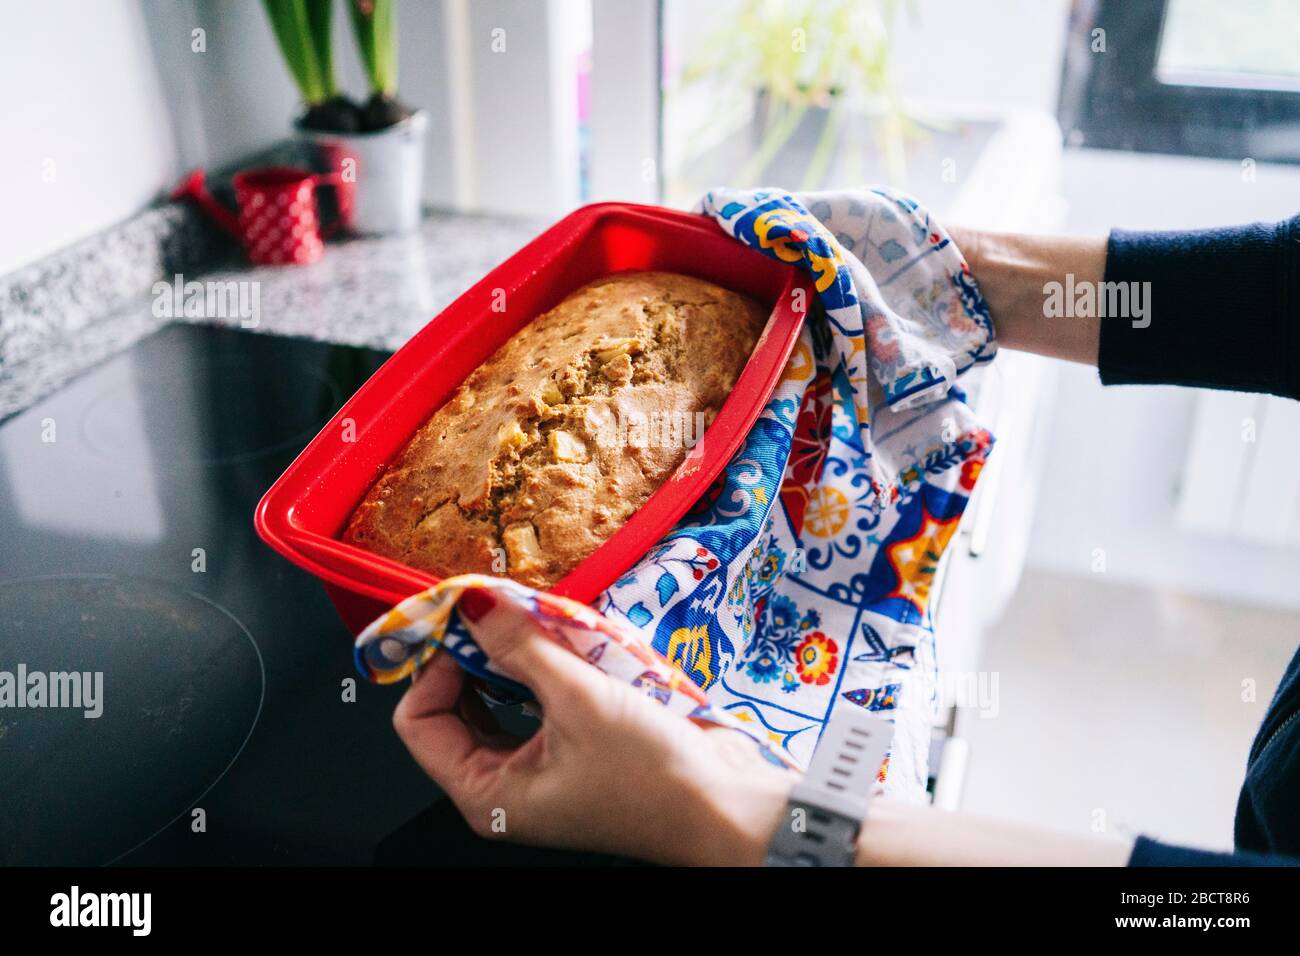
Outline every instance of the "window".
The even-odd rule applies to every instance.
[[[1295,0],[1254,0],[1238,4],[1226,4],[1218,0],[1170,0],[1167,6],[1158,50],[1156,76],[1161,82],[1174,85],[1235,86],[1263,89],[1300,90],[1300,3]]]
[[[1077,0],[1072,14],[1059,115],[1069,143],[1082,146],[1290,163],[1300,162],[1300,0],[1238,0],[1229,4],[1215,0]]]

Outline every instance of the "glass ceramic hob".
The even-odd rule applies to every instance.
[[[168,326],[0,425],[0,674],[102,673],[101,714],[88,719],[84,709],[0,706],[0,864],[369,863],[386,838],[424,811],[438,796],[391,731],[391,712],[401,691],[355,681],[355,701],[349,700],[350,638],[317,581],[272,553],[253,533],[252,514],[259,497],[326,420],[386,357],[379,352],[228,329],[180,324]]]

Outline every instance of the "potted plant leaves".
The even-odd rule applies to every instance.
[[[408,109],[396,96],[397,58],[394,0],[344,0],[370,88],[368,99],[359,104],[338,89],[333,70],[333,0],[262,0],[283,57],[303,99],[303,111],[295,123],[296,132],[307,148],[315,171],[330,174],[337,188],[339,221],[347,230],[359,234],[381,234],[412,231],[420,222],[424,144],[428,121],[427,113]]]
[[[864,125],[871,134],[887,178],[898,183],[904,176],[903,140],[918,129],[904,109],[893,77],[889,33],[899,0],[742,0],[729,9],[724,25],[700,40],[697,53],[684,66],[669,98],[682,96],[698,85],[716,102],[753,103],[752,139],[740,157],[729,151],[725,158],[740,160],[724,174],[730,184],[742,187],[759,186],[774,175],[802,191],[824,188],[837,170],[839,180],[860,180],[864,163],[858,134]],[[701,160],[699,149],[682,161],[686,167]],[[697,137],[702,144],[711,141],[703,132]]]

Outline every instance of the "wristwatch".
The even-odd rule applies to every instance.
[[[769,843],[766,866],[851,866],[855,862],[857,838],[868,807],[876,778],[892,738],[893,724],[857,707],[840,709],[828,720],[809,767],[802,780],[792,788],[784,819]]]

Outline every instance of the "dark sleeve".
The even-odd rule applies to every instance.
[[[1279,223],[1186,232],[1133,232],[1114,230],[1109,237],[1105,282],[1150,284],[1133,288],[1148,291],[1142,300],[1146,314],[1102,317],[1098,365],[1103,384],[1170,384],[1262,392],[1300,399],[1300,238],[1299,216]]]
[[[1129,867],[1234,867],[1257,866],[1300,866],[1300,859],[1277,855],[1248,852],[1221,853],[1173,846],[1161,843],[1145,837],[1138,837],[1128,863]]]

